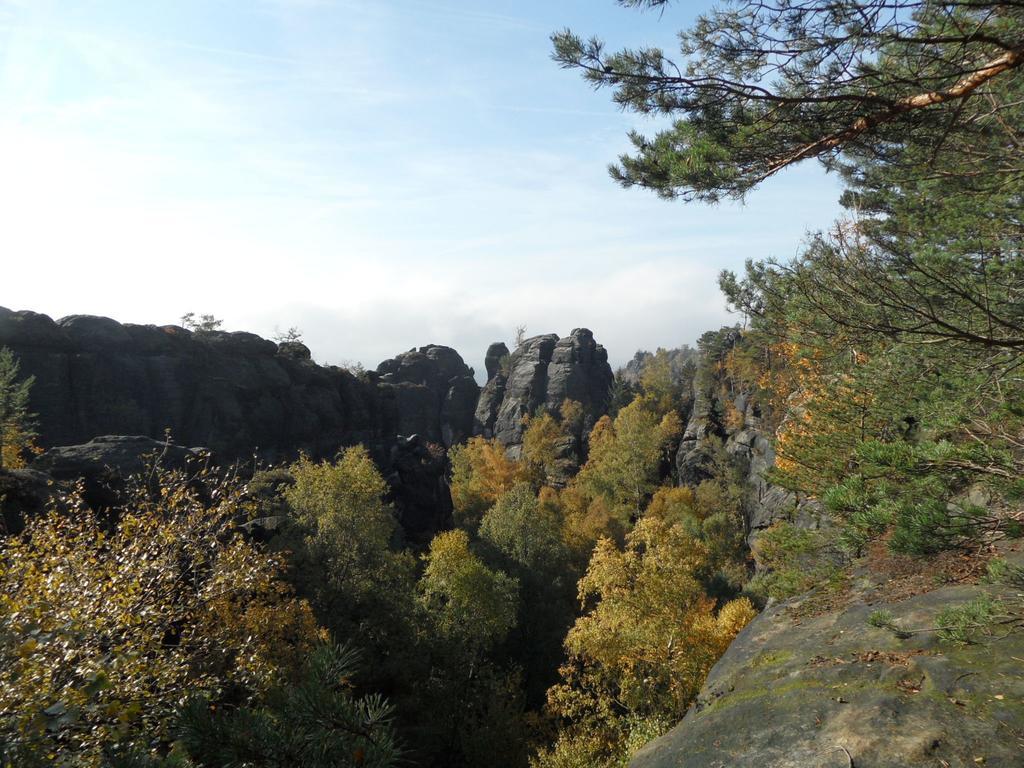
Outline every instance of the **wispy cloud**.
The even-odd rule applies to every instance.
[[[5,55],[0,62],[0,205],[5,217],[0,243],[6,262],[0,304],[60,314],[85,311],[135,322],[170,322],[186,311],[213,311],[233,327],[271,333],[275,326],[301,325],[319,359],[373,364],[406,348],[431,342],[456,345],[476,366],[488,342],[510,335],[521,322],[537,333],[590,325],[620,362],[637,348],[681,343],[728,319],[713,285],[716,272],[749,256],[792,254],[805,228],[825,225],[834,213],[835,185],[813,170],[786,175],[743,207],[673,207],[641,192],[621,190],[609,181],[603,166],[626,146],[624,130],[631,120],[550,65],[545,49],[548,5],[528,1],[506,16],[453,0],[261,0],[181,1],[142,12],[128,0],[83,10],[69,0],[20,5],[0,0],[0,10],[17,18],[4,29]],[[577,10],[594,4],[578,0],[565,5]]]

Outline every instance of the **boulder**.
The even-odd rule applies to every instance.
[[[941,640],[933,630],[940,610],[985,597],[997,601],[1019,601],[1019,588],[989,584],[959,584],[900,599],[878,598],[887,591],[877,574],[873,582],[855,590],[846,604],[815,616],[812,594],[768,608],[741,632],[709,675],[697,700],[678,727],[643,748],[630,763],[631,768],[910,768],[986,766],[1016,768],[1022,764],[1024,677],[1020,673],[1020,659],[1024,657],[1024,633],[1000,631],[996,641],[964,645]],[[868,623],[870,613],[887,609],[902,628],[920,630],[903,637]],[[1020,566],[1024,561],[1019,551],[1006,558]]]
[[[55,497],[55,483],[49,475],[32,469],[18,469],[14,470],[0,469],[0,534],[18,534],[23,529],[25,518],[41,514],[49,508]]]
[[[498,374],[501,369],[503,363],[511,356],[508,349],[504,342],[495,342],[490,345],[487,350],[485,356],[485,368],[488,381],[492,379]]]
[[[72,480],[80,478],[98,478],[102,476],[118,476],[122,478],[138,473],[154,462],[167,469],[187,469],[203,462],[208,455],[202,449],[188,448],[166,442],[161,442],[145,436],[101,436],[81,445],[54,447],[44,452],[32,462],[32,469],[42,472],[57,480]]]

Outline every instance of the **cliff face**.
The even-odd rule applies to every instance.
[[[60,476],[99,464],[120,465],[127,446],[149,444],[140,437],[163,439],[168,429],[177,445],[208,447],[221,462],[256,457],[265,462],[288,461],[302,451],[316,457],[330,457],[342,447],[362,442],[372,451],[387,478],[402,526],[416,540],[448,525],[452,506],[444,478],[446,463],[443,449],[471,434],[478,390],[471,370],[454,349],[434,345],[410,351],[381,364],[378,370],[358,377],[343,369],[314,364],[306,347],[298,343],[275,344],[249,333],[191,332],[176,326],[163,327],[122,324],[104,317],[74,316],[55,321],[45,315],[0,309],[0,346],[10,347],[20,361],[22,374],[37,377],[31,393],[31,407],[38,415],[41,446],[73,446],[41,457],[39,466]],[[93,438],[112,435],[139,436],[125,440]]]
[[[743,476],[747,492],[744,509],[748,545],[752,545],[761,531],[782,520],[787,520],[801,527],[816,528],[825,523],[818,504],[768,482],[765,475],[775,463],[774,436],[766,425],[759,405],[749,392],[728,377],[705,350],[698,356],[697,371],[692,384],[692,405],[676,458],[676,468],[680,484],[695,485],[710,476],[713,453],[722,448]],[[738,329],[726,328],[718,332],[717,349],[728,351],[740,340]],[[727,412],[733,414],[732,420],[726,417]]]
[[[474,414],[480,391],[472,371],[454,349],[437,345],[430,345],[401,354],[378,365],[378,385],[391,391],[395,400],[398,432],[404,435],[418,434],[447,448],[464,441],[472,434]]]
[[[342,446],[361,442],[377,449],[391,444],[397,434],[420,433],[426,440],[447,445],[470,432],[477,392],[470,370],[454,350],[443,347],[425,347],[381,364],[379,372],[358,377],[340,368],[316,365],[303,345],[293,343],[278,345],[249,333],[191,332],[175,326],[162,327],[121,324],[104,317],[74,316],[55,321],[44,315],[0,309],[0,346],[10,347],[19,358],[23,374],[36,376],[31,405],[39,415],[41,443],[45,446],[82,444],[99,435],[144,435],[161,439],[169,429],[176,443],[203,446],[225,459],[259,457],[272,461],[293,457],[299,450],[326,457]]]
[[[491,345],[487,355],[488,382],[481,392],[475,415],[474,434],[497,439],[515,455],[522,442],[524,418],[543,408],[556,413],[567,398],[583,405],[585,416],[584,433],[588,432],[598,418],[606,412],[614,379],[604,347],[595,342],[592,332],[587,329],[576,329],[567,337],[561,338],[553,334],[538,336],[526,340],[510,355],[504,344]]]

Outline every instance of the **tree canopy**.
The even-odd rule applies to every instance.
[[[608,52],[601,39],[585,39],[568,29],[554,35],[554,59],[566,68],[579,70],[592,86],[612,88],[614,101],[626,110],[671,117],[672,125],[649,136],[633,131],[634,153],[622,156],[610,172],[622,185],[650,188],[663,197],[715,201],[725,197],[739,197],[784,168],[814,157],[834,169],[842,155],[864,157],[891,155],[906,141],[933,135],[960,145],[984,122],[1000,119],[1012,103],[993,99],[993,87],[1017,79],[1024,60],[1024,4],[1016,0],[827,0],[726,0],[680,33],[677,59],[655,46]],[[618,0],[621,5],[665,11],[671,0]]]

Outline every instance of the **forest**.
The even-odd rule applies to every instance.
[[[406,538],[395,518],[384,476],[366,448],[353,444],[332,458],[186,472],[153,466],[126,483],[111,506],[95,510],[74,488],[62,489],[46,512],[0,540],[0,765],[147,768],[467,766],[626,768],[638,750],[682,721],[715,664],[761,610],[812,590],[823,600],[838,600],[853,577],[885,553],[928,566],[956,554],[997,580],[1020,584],[1023,572],[998,553],[1024,534],[1024,79],[1024,3],[905,0],[746,0],[724,4],[681,33],[677,60],[655,48],[613,51],[568,29],[553,35],[553,58],[630,111],[669,118],[658,133],[631,135],[634,151],[611,166],[613,180],[682,202],[738,199],[800,162],[818,162],[843,179],[845,215],[830,230],[810,234],[793,260],[748,259],[744,273],[722,272],[718,285],[738,324],[704,334],[692,350],[650,354],[634,378],[619,372],[604,414],[591,425],[573,399],[526,416],[521,450],[510,453],[497,438],[472,437],[446,452],[453,524],[423,543]],[[0,353],[0,467],[18,469],[36,452],[30,380],[7,349]],[[794,515],[750,536],[756,493],[727,439],[750,428],[770,441],[775,459],[762,481],[793,498]],[[1024,629],[1024,602],[972,604],[946,614],[937,632],[950,644]],[[682,476],[675,457],[697,412],[706,425],[697,469]],[[626,5],[672,17],[668,0],[619,0]],[[564,463],[566,440],[585,446],[579,466]],[[879,610],[872,625],[903,631]],[[255,535],[251,522],[270,520],[274,530]],[[798,522],[805,509],[818,516],[814,527]]]

